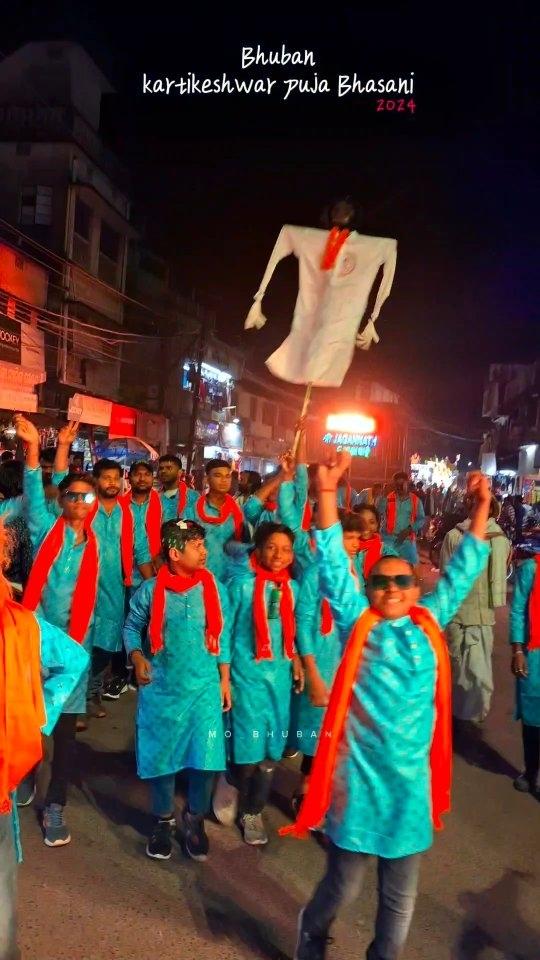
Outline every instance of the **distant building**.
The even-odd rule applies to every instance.
[[[528,364],[494,364],[490,366],[484,390],[482,416],[491,421],[485,430],[481,453],[486,463],[488,458],[495,461],[494,470],[516,475],[516,488],[530,496],[534,484],[532,478],[538,474],[540,482],[540,359]]]

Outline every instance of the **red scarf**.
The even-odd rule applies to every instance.
[[[223,628],[223,616],[219,594],[216,581],[212,574],[204,568],[196,572],[191,576],[185,576],[172,573],[165,563],[160,569],[157,576],[154,590],[149,627],[149,634],[151,651],[154,655],[162,650],[164,645],[163,634],[163,623],[165,608],[165,591],[169,590],[175,593],[182,593],[193,588],[198,584],[202,584],[206,623],[205,633],[207,650],[214,655],[219,655],[220,649],[220,639]]]
[[[278,507],[277,501],[269,500],[267,500],[264,506],[265,510],[266,510],[270,512],[275,512],[277,509],[277,505]]]
[[[244,520],[242,511],[234,498],[227,494],[224,502],[219,511],[219,516],[217,517],[207,514],[205,510],[206,504],[206,496],[203,495],[197,499],[196,508],[197,516],[205,523],[213,525],[220,525],[226,522],[232,516],[234,523],[234,536],[236,540],[241,540]]]
[[[540,555],[537,554],[534,559],[536,563],[536,570],[529,602],[529,620],[530,632],[527,647],[528,651],[540,648]]]
[[[370,608],[362,614],[353,629],[335,678],[326,712],[310,777],[308,790],[301,807],[296,823],[280,829],[279,834],[306,837],[310,827],[317,827],[324,818],[331,804],[334,774],[351,700],[353,689],[361,664],[364,645],[370,632],[382,619],[378,612]],[[435,693],[435,727],[430,751],[432,818],[435,829],[442,829],[441,815],[449,811],[452,765],[451,675],[448,651],[444,636],[436,621],[424,607],[413,607],[410,611],[411,620],[425,632],[432,645],[437,661],[437,673]]]
[[[47,722],[42,689],[40,655],[40,633],[38,623],[33,615],[11,600],[4,580],[2,594],[0,616],[0,815],[7,815],[12,809],[11,794],[23,779],[42,758],[41,727]]]
[[[313,512],[311,504],[308,498],[305,505],[302,519],[302,523],[301,527],[303,531],[309,532],[311,528]]]
[[[186,482],[180,478],[178,481],[178,498],[177,517],[183,517],[187,504],[187,492],[188,488]]]
[[[68,634],[80,644],[84,641],[95,606],[99,568],[99,561],[96,537],[91,528],[85,528],[87,540],[72,598]],[[66,525],[65,518],[59,517],[41,545],[36,555],[24,593],[23,604],[26,608],[35,611],[39,605],[48,576],[64,544]]]
[[[122,512],[120,545],[122,568],[125,586],[132,586],[133,547],[129,548],[129,537],[124,536],[124,529],[126,521],[132,525],[132,516],[128,504],[121,502],[121,498],[118,498],[116,502]],[[85,524],[85,529],[91,526],[99,508],[99,500],[97,500],[87,517]],[[126,512],[128,515],[126,519]]]
[[[333,628],[334,622],[330,606],[328,600],[324,598],[321,604],[321,615],[320,632],[324,637],[330,634]]]
[[[293,596],[290,584],[291,577],[288,569],[278,573],[267,570],[258,563],[253,552],[250,558],[250,564],[255,574],[254,600],[253,611],[255,631],[256,661],[273,659],[270,633],[265,600],[265,584],[269,582],[282,586],[280,605],[280,613],[283,637],[283,644],[285,656],[289,659],[293,659],[296,628],[294,610]]]
[[[393,534],[395,530],[397,519],[397,496],[395,492],[390,492],[387,497],[386,530],[388,534]],[[410,493],[409,498],[411,502],[411,525],[413,525],[417,519],[418,503],[418,497],[414,494]],[[416,536],[414,532],[410,534],[410,539],[414,540]]]
[[[377,534],[367,540],[361,540],[360,553],[365,553],[363,564],[363,573],[364,579],[367,579],[373,567],[381,558],[383,546],[381,535]]]
[[[348,229],[342,229],[335,225],[330,231],[327,240],[321,263],[321,269],[325,271],[331,270],[334,266],[339,253],[350,234]]]
[[[134,558],[134,518],[131,510],[132,496],[132,490],[117,499],[123,514],[122,520],[121,543],[122,562],[126,585],[130,587]],[[152,489],[149,498],[145,524],[150,553],[152,559],[161,553],[161,540],[162,506],[160,497],[156,490]]]

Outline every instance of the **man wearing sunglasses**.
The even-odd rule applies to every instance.
[[[319,506],[316,542],[322,592],[329,600],[344,652],[332,689],[311,774],[308,791],[295,824],[282,831],[302,836],[325,820],[324,830],[329,840],[327,872],[300,917],[295,960],[322,960],[326,955],[329,928],[341,908],[359,894],[370,855],[378,857],[379,897],[375,936],[367,952],[367,960],[397,960],[402,951],[413,915],[421,856],[432,844],[434,828],[441,829],[441,816],[450,809],[451,754],[451,674],[448,652],[442,630],[456,613],[473,583],[488,563],[489,547],[484,539],[490,504],[488,480],[479,473],[469,476],[469,491],[476,503],[470,527],[432,593],[420,599],[420,591],[411,564],[398,557],[382,557],[372,569],[367,581],[367,597],[355,590],[338,520],[336,497],[338,481],[350,463],[350,455],[341,452],[330,464],[319,467]]]
[[[96,538],[87,521],[96,501],[93,477],[83,474],[67,475],[59,485],[59,499],[63,514],[57,519],[48,511],[39,464],[39,435],[35,426],[20,414],[14,417],[17,435],[27,447],[24,477],[23,504],[34,552],[34,561],[23,598],[23,605],[66,632],[90,653],[92,646],[92,628],[99,571],[99,558]],[[64,816],[76,729],[76,716],[85,712],[88,670],[86,670],[64,707],[53,734],[54,754],[43,816],[44,843],[50,847],[66,845],[71,838]]]

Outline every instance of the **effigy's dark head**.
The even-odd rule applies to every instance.
[[[360,208],[354,202],[350,196],[344,196],[333,199],[324,209],[321,219],[323,227],[330,229],[335,226],[342,228],[357,229],[361,214]]]

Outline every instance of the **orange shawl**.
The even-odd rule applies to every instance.
[[[40,633],[38,624],[33,614],[8,598],[2,603],[0,599],[0,814],[8,814],[11,809],[11,794],[27,774],[42,758],[41,728],[46,722],[45,708],[42,690],[40,663]]]
[[[291,834],[301,838],[306,837],[310,828],[320,826],[330,806],[334,774],[339,750],[351,701],[353,688],[361,663],[364,645],[370,632],[383,618],[377,611],[371,608],[362,614],[353,629],[335,678],[320,734],[318,747],[311,771],[308,790],[295,823],[279,830],[280,835]],[[430,754],[431,776],[432,816],[435,829],[442,829],[441,815],[450,810],[450,797],[452,762],[451,689],[450,661],[444,636],[436,621],[426,608],[417,606],[410,609],[410,617],[427,635],[433,647],[437,662],[437,676],[435,694],[435,725]]]

